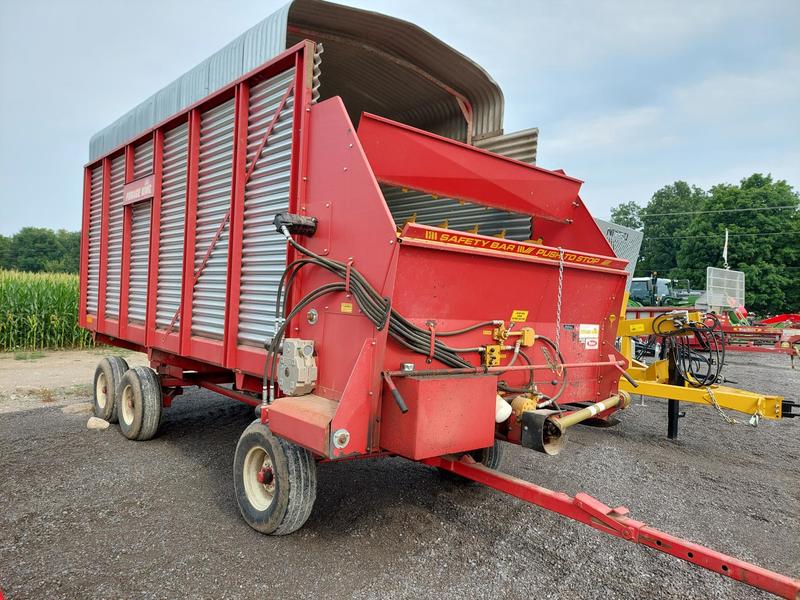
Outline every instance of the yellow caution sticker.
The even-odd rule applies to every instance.
[[[342,302],[340,307],[340,311],[343,313],[352,313],[353,311],[353,304],[351,303]]]
[[[645,325],[643,324],[631,324],[629,327],[629,332],[631,333],[635,333],[644,332],[645,330]]]
[[[525,310],[513,310],[510,321],[515,323],[519,323],[527,321],[529,311]]]

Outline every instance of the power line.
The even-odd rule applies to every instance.
[[[663,213],[656,213],[652,214],[642,213],[639,217],[644,218],[671,216],[720,213],[740,212],[753,211],[778,210],[797,209],[799,206],[791,205],[786,206],[772,207],[753,207],[726,209],[703,210],[693,211],[686,211]]]
[[[681,267],[673,266],[661,270],[668,271],[672,269],[678,269],[682,271],[706,271],[706,267]],[[800,266],[792,266],[780,265],[779,268],[781,270],[796,270],[800,269]],[[734,268],[734,270],[740,270],[735,268]],[[713,266],[712,264],[708,266]]]
[[[690,235],[678,236],[667,236],[645,237],[645,240],[683,239],[703,237],[712,237],[710,236],[724,237],[724,232],[722,233],[714,233]],[[760,236],[783,235],[800,235],[798,232],[792,231],[787,231],[783,232],[750,233],[729,233],[729,237],[747,237]]]

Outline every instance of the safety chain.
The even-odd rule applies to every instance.
[[[733,425],[739,423],[735,419],[727,415],[722,409],[719,404],[711,387],[706,387],[707,392],[711,403],[716,410],[726,423]]]
[[[557,304],[556,325],[555,344],[557,352],[560,352],[561,315],[563,282],[564,262],[564,249],[558,246],[559,254],[559,277],[558,281]]]

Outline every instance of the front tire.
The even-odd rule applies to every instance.
[[[268,427],[257,420],[244,431],[237,445],[234,462],[234,488],[240,512],[245,521],[254,529],[264,534],[285,535],[300,529],[309,517],[316,497],[316,465],[312,454],[307,450],[272,434]]]
[[[146,367],[136,367],[127,371],[117,387],[116,396],[119,404],[117,412],[121,431],[128,439],[142,441],[151,439],[156,433],[160,424],[162,413],[162,390],[158,376],[154,371]]]
[[[478,462],[491,469],[497,470],[500,466],[504,457],[505,447],[499,440],[495,440],[494,446],[479,450],[473,451],[469,453],[476,462]]]
[[[499,468],[504,456],[505,446],[498,440],[495,441],[492,447],[467,452],[476,462],[496,471]],[[445,480],[460,484],[472,485],[473,481],[456,474],[448,470],[436,467],[439,475]]]
[[[118,405],[116,399],[116,388],[129,367],[126,361],[118,356],[108,356],[98,363],[94,377],[94,390],[93,403],[94,415],[111,423],[116,423],[118,419]]]

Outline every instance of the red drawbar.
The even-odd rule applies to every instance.
[[[468,456],[459,461],[441,457],[424,460],[426,464],[447,470],[530,503],[583,523],[601,531],[632,542],[641,544],[771,593],[792,600],[800,597],[800,581],[748,563],[700,545],[667,534],[628,517],[629,510],[624,507],[611,508],[587,494],[581,493],[571,497],[561,492],[556,492],[496,471],[477,463]]]

